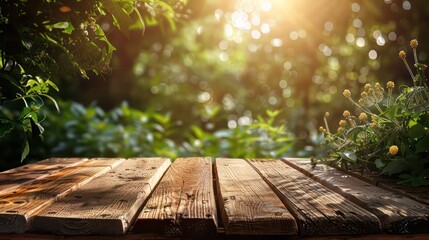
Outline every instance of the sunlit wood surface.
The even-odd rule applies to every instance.
[[[429,239],[429,210],[428,199],[411,197],[404,191],[389,191],[387,187],[378,187],[376,182],[364,180],[324,165],[311,166],[309,159],[288,158],[281,160],[255,159],[243,159],[195,157],[178,159],[173,163],[167,158],[101,159],[81,159],[75,158],[49,159],[0,173],[0,239],[186,239],[190,238],[227,239],[301,239]]]

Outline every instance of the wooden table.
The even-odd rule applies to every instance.
[[[324,165],[311,166],[309,159],[288,158],[283,160],[218,158],[213,161],[209,158],[177,158],[173,163],[167,158],[135,158],[131,159],[111,158],[107,159],[55,158],[45,160],[0,173],[0,239],[116,239],[207,238],[219,239],[254,238],[276,237],[281,238],[364,239],[368,237],[382,239],[429,239],[429,199],[413,197],[402,192],[391,191]]]

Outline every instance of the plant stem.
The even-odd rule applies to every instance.
[[[415,77],[413,73],[406,60],[404,59],[406,58],[403,58],[404,64],[405,64],[408,71],[413,81],[414,87],[416,84],[416,83],[414,79]]]

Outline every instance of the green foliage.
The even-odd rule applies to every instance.
[[[237,127],[225,129],[220,129],[214,132],[208,132],[195,125],[191,126],[191,134],[188,140],[184,144],[185,155],[197,155],[220,156],[242,158],[278,158],[284,156],[292,147],[294,139],[290,133],[286,129],[284,125],[276,123],[276,116],[281,112],[267,110],[267,118],[259,115],[255,121],[251,123],[237,126]]]
[[[21,0],[17,1],[1,1],[0,6],[0,137],[4,140],[5,135],[10,134],[14,128],[19,128],[24,136],[21,161],[26,157],[30,150],[28,138],[31,135],[41,135],[43,130],[41,117],[38,112],[45,105],[43,99],[47,99],[53,102],[55,107],[60,110],[50,89],[59,90],[53,79],[58,79],[60,75],[77,74],[88,79],[87,73],[104,74],[111,72],[110,63],[115,49],[109,38],[109,34],[114,30],[113,25],[128,37],[131,30],[139,30],[144,33],[146,25],[162,24],[163,19],[167,20],[171,27],[175,29],[175,10],[166,1],[152,0],[123,0],[119,1],[107,0],[66,1],[60,0],[36,0],[32,1]],[[182,5],[183,1],[178,1],[175,6]]]
[[[418,63],[415,57],[417,73],[415,76],[405,59],[405,52],[401,51],[400,56],[409,70],[413,81],[413,86],[400,86],[400,96],[393,98],[394,83],[390,81],[386,85],[386,90],[377,83],[373,86],[367,84],[358,102],[353,101],[350,91],[346,89],[342,94],[362,111],[358,117],[354,116],[347,111],[343,114],[346,119],[339,122],[339,127],[336,133],[331,133],[328,126],[320,129],[325,133],[326,143],[333,147],[332,157],[336,157],[335,163],[347,169],[350,167],[364,169],[364,168],[377,169],[381,174],[398,177],[403,180],[398,182],[415,186],[429,185],[428,173],[429,167],[429,90],[424,72],[426,65]],[[417,40],[412,40],[414,56],[416,56]],[[328,114],[325,114],[325,123]]]
[[[268,117],[259,116],[257,121],[231,129],[220,129],[213,131],[207,131],[196,125],[192,125],[188,128],[171,122],[170,116],[152,111],[141,111],[131,108],[124,104],[107,112],[94,105],[85,108],[79,103],[63,103],[62,114],[46,113],[47,117],[44,124],[47,132],[44,144],[46,150],[45,154],[57,156],[114,157],[162,156],[173,158],[180,156],[208,156],[215,157],[222,156],[247,158],[256,157],[264,157],[277,158],[283,156],[291,149],[293,138],[283,125],[277,123],[276,118],[278,111],[267,111]]]

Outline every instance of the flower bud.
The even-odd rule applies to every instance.
[[[399,53],[399,57],[403,59],[407,56],[406,55],[405,51],[400,51]]]
[[[359,116],[359,120],[362,121],[366,121],[368,117],[366,113],[361,113]]]
[[[390,81],[388,83],[387,81],[386,88],[390,89],[393,89],[395,85],[394,86],[394,82]]]
[[[350,116],[350,112],[347,110],[346,109],[343,113],[343,116],[347,118],[348,117]]]
[[[345,129],[343,127],[339,127],[337,131],[339,133],[344,133]]]
[[[371,85],[367,83],[366,85],[365,83],[364,90],[365,91],[367,91],[370,87],[371,89]]]
[[[418,44],[418,43],[417,39],[414,39],[410,41],[410,46],[413,48],[417,48]]]
[[[351,93],[350,90],[346,89],[343,91],[343,95],[347,98],[350,98],[351,97]]]
[[[347,121],[343,120],[340,120],[339,123],[340,128],[341,127],[345,127],[347,125]]]
[[[329,112],[325,112],[324,118],[328,118],[329,116]]]

